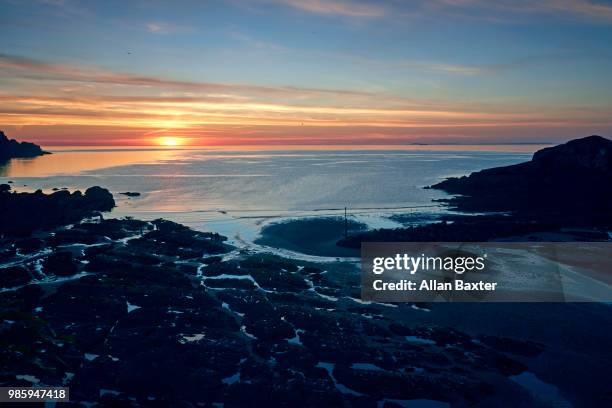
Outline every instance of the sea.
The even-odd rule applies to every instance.
[[[372,228],[394,228],[402,225],[391,217],[395,214],[413,214],[417,220],[430,218],[449,211],[435,200],[448,197],[444,192],[423,188],[449,177],[463,176],[482,169],[527,161],[543,145],[411,145],[407,146],[322,146],[288,147],[142,148],[66,146],[45,148],[53,154],[30,159],[14,159],[0,167],[0,183],[10,182],[14,191],[31,192],[41,188],[46,194],[62,188],[83,190],[94,185],[105,187],[113,193],[118,206],[107,217],[131,217],[147,220],[163,218],[178,222],[198,230],[218,232],[228,237],[234,245],[252,247],[262,228],[269,224],[300,218],[344,216],[345,207],[348,217]],[[140,197],[127,197],[122,192],[139,192]]]

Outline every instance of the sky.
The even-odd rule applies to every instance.
[[[538,1],[438,0],[349,1],[345,0],[155,1],[0,0],[0,128],[9,136],[48,145],[385,145],[419,143],[531,143],[558,142],[593,134],[612,136],[612,2],[599,0],[542,0]]]

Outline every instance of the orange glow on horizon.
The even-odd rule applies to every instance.
[[[155,142],[157,145],[169,147],[173,147],[180,146],[185,144],[185,140],[183,138],[168,136],[164,136],[156,139]]]
[[[328,145],[332,144],[397,145],[408,143],[536,142],[561,139],[582,134],[607,133],[612,127],[612,107],[568,105],[562,97],[547,102],[489,97],[485,100],[444,91],[437,97],[416,92],[408,94],[390,89],[369,90],[193,81],[118,72],[101,67],[76,64],[63,64],[2,54],[0,58],[0,71],[6,83],[0,93],[0,128],[13,137],[49,145],[146,145],[167,148],[182,146],[245,145]]]

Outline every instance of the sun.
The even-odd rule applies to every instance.
[[[157,144],[158,144],[162,146],[172,147],[182,145],[184,141],[183,140],[183,139],[178,137],[164,136],[165,137],[161,137],[157,138]]]

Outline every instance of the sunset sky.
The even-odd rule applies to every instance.
[[[591,134],[612,135],[612,2],[583,0],[499,1],[476,0],[380,1],[312,0],[138,1],[0,0],[0,129],[10,136],[49,145],[116,145],[183,144],[187,145],[298,144],[356,144],[557,142]]]

